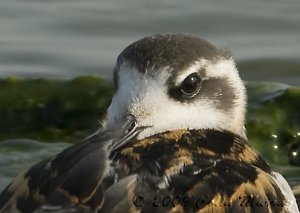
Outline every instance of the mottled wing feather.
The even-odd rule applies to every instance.
[[[142,140],[134,140],[125,146],[113,151],[109,156],[113,170],[113,175],[104,174],[106,157],[103,147],[99,141],[105,141],[107,137],[95,136],[77,146],[66,150],[54,158],[41,162],[24,174],[19,176],[1,195],[0,204],[8,203],[12,207],[16,201],[18,205],[27,205],[25,209],[36,201],[38,205],[43,204],[36,212],[42,213],[49,212],[53,213],[74,212],[94,212],[97,208],[99,213],[138,212],[146,213],[155,212],[161,213],[172,212],[262,212],[270,213],[285,212],[286,199],[274,179],[272,171],[269,166],[249,144],[241,138],[229,132],[222,132],[214,130],[181,130],[158,134]]]
[[[101,185],[105,169],[105,164],[106,154],[104,151],[104,145],[109,135],[96,134],[91,137],[69,148],[52,158],[41,162],[32,167],[26,172],[20,175],[4,190],[0,196],[0,212],[6,210],[14,212],[31,212],[43,204],[49,207],[61,206],[61,208],[78,206],[86,204],[89,208],[94,209],[103,203],[103,192]]]
[[[128,195],[128,200],[133,203],[136,197],[139,201],[146,200],[144,204],[132,205],[129,212],[249,212],[284,212],[284,207],[287,202],[280,189],[275,182],[270,167],[248,143],[241,138],[229,132],[223,132],[212,130],[181,130],[159,134],[137,142],[129,147],[125,147],[114,155],[114,161],[119,162],[125,162],[126,166],[121,166],[130,172],[138,174],[134,189]]]
[[[282,194],[270,174],[263,171],[258,168],[253,167],[251,168],[247,166],[233,165],[233,163],[228,164],[228,162],[220,162],[220,164],[206,174],[203,174],[193,188],[188,191],[188,195],[194,198],[193,204],[194,210],[199,210],[201,212],[276,212],[282,212],[285,200]],[[232,165],[230,170],[227,165]],[[240,164],[237,161],[236,164]]]
[[[227,165],[221,164],[215,168],[207,169],[205,173],[195,177],[182,175],[182,181],[192,183],[192,187],[188,187],[188,184],[181,183],[180,185],[174,185],[179,183],[171,182],[171,187],[167,189],[158,189],[152,186],[147,182],[139,177],[133,177],[123,179],[119,182],[108,189],[105,193],[106,202],[103,207],[99,212],[141,212],[145,213],[158,212],[252,212],[264,212],[268,213],[283,212],[284,200],[280,191],[270,174],[266,173],[258,168],[254,168],[254,174],[246,175],[247,171],[251,172],[248,167],[240,166],[228,172],[225,171]],[[179,187],[187,187],[180,190]],[[258,175],[252,179],[255,174]]]

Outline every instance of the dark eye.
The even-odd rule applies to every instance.
[[[198,93],[200,88],[201,81],[202,81],[200,77],[197,73],[193,73],[184,79],[184,80],[181,85],[181,89],[182,93],[183,93],[188,96],[192,96],[192,97]]]

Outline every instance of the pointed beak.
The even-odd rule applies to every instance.
[[[131,115],[127,115],[129,116],[126,116],[125,121],[123,124],[115,126],[114,129],[116,129],[116,139],[110,144],[108,148],[111,151],[109,152],[113,152],[127,144],[131,142],[132,142],[132,140],[136,139],[137,135],[149,126],[146,126],[138,127],[135,117]]]

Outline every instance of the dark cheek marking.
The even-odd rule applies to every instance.
[[[228,79],[224,79],[212,78],[210,79],[202,80],[199,93],[195,96],[191,98],[192,97],[187,97],[181,92],[180,87],[181,86],[174,86],[173,80],[169,80],[167,83],[168,89],[169,87],[168,93],[169,97],[174,100],[177,101],[184,103],[191,103],[195,102],[196,99],[209,100],[210,100],[214,101],[216,108],[226,112],[231,110],[234,107],[235,101],[238,97],[237,92],[230,84]]]
[[[222,79],[212,78],[214,79],[209,79],[202,82],[202,86],[199,93],[198,98],[206,99],[215,101],[216,107],[221,110],[225,111],[229,111],[234,107],[235,101],[237,98],[237,92],[230,84],[228,80],[229,79]]]

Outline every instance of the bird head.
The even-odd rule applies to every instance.
[[[186,129],[213,129],[230,131],[241,136],[245,136],[244,123],[246,99],[245,88],[232,57],[227,52],[221,51],[205,40],[192,36],[180,34],[166,34],[147,37],[133,43],[123,50],[118,57],[114,72],[114,79],[116,90],[103,125],[107,128],[124,124],[128,132],[136,132],[137,138],[141,139],[156,134],[171,130]]]

